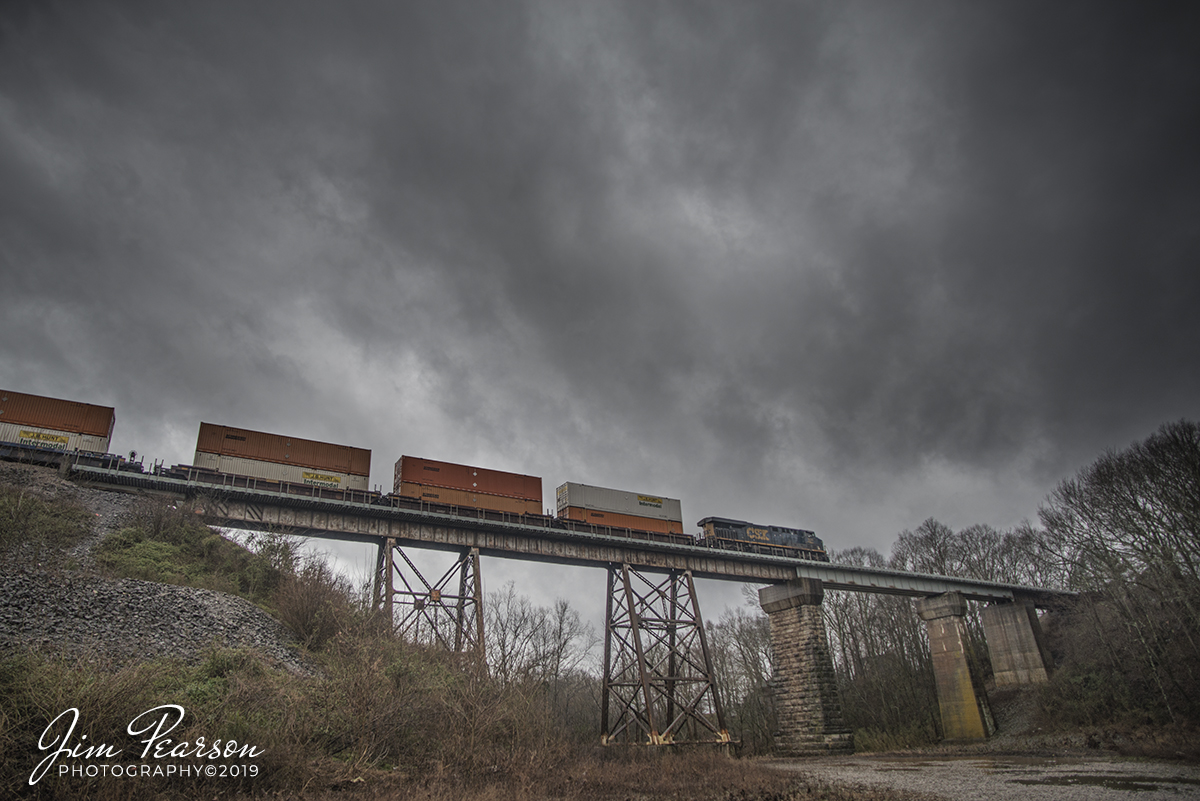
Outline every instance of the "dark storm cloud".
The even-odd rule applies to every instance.
[[[956,297],[982,324],[1011,332],[1017,346],[997,354],[1007,363],[1021,363],[1029,377],[1021,385],[1037,395],[1034,417],[1077,458],[1088,458],[1079,448],[1114,430],[1131,439],[1158,420],[1195,412],[1199,387],[1194,354],[1200,331],[1193,309],[1200,290],[1200,204],[1200,153],[1193,141],[1200,124],[1200,69],[1192,43],[1200,32],[1200,12],[1190,4],[1151,6],[1068,4],[1030,26],[1025,18],[1000,18],[979,33],[977,54],[967,62],[961,89],[970,124],[963,130],[963,209],[953,215],[945,252],[962,268],[946,272]]]
[[[1102,449],[1143,436],[1164,420],[1195,415],[1198,275],[1197,14],[1190,5],[961,4],[361,4],[44,4],[0,16],[0,264],[6,291],[0,376],[6,384],[70,396],[73,381],[150,426],[193,417],[310,432],[392,452],[425,435],[457,454],[508,454],[512,467],[580,481],[655,481],[663,491],[765,499],[827,479],[847,497],[864,493],[864,474],[915,476],[932,461],[999,476],[1036,462],[1044,486]]]
[[[848,52],[829,46],[838,22],[787,19],[738,28],[732,40],[764,62],[754,86],[775,88],[768,103],[737,105],[743,86],[695,66],[707,56],[736,76],[741,61],[720,48],[727,31],[709,26],[676,51],[649,37],[626,44],[643,85],[661,90],[664,129],[656,144],[673,153],[652,162],[649,179],[748,197],[759,219],[770,220],[769,233],[787,242],[788,213],[816,220],[818,243],[835,265],[831,278],[810,268],[813,251],[797,247],[791,258],[747,257],[737,282],[717,280],[702,306],[658,309],[676,324],[668,333],[635,321],[615,351],[633,362],[638,346],[652,341],[668,361],[703,372],[721,366],[726,387],[745,387],[741,416],[722,414],[721,441],[733,449],[774,435],[769,425],[746,441],[760,407],[800,409],[816,417],[832,457],[910,461],[935,453],[970,464],[1013,455],[1033,440],[1053,442],[1070,459],[1084,458],[1108,437],[1133,438],[1169,415],[1192,413],[1198,385],[1191,354],[1198,340],[1196,318],[1186,312],[1197,296],[1196,147],[1197,76],[1192,42],[1196,12],[1068,5],[1054,10],[1008,5],[967,14],[943,13],[917,21],[893,13],[894,28],[865,30],[876,41],[850,42]],[[829,184],[822,183],[821,156],[804,147],[830,143],[796,133],[804,111],[829,118],[839,134],[855,137],[855,124],[884,128],[868,145],[897,148],[907,175],[878,202],[852,163],[839,163]],[[869,94],[910,89],[887,79],[888,58],[906,55],[884,41],[887,34],[914,37],[923,48],[902,78],[920,80],[927,95],[907,102],[869,104]],[[731,366],[706,358],[704,334],[683,315],[709,316],[751,334],[717,330],[716,338],[734,351]],[[650,263],[688,295],[686,273],[672,274],[670,254]],[[802,54],[826,47],[823,59],[793,57],[787,47],[794,38]],[[720,119],[701,110],[731,106],[740,112]],[[878,51],[876,64],[845,60]],[[773,217],[760,198],[784,202]],[[678,254],[692,255],[686,242],[672,242]],[[903,115],[928,114],[910,127]],[[622,380],[616,370],[601,373],[606,380]]]

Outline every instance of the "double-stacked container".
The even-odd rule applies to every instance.
[[[334,489],[368,490],[369,485],[371,450],[201,422],[193,466],[219,472]]]
[[[84,451],[100,453],[108,452],[115,420],[114,408],[4,390],[0,390],[0,441],[38,448],[61,451]]]
[[[471,507],[520,514],[542,514],[542,491],[541,478],[537,477],[415,457],[404,455],[396,462],[394,472],[394,492],[401,496],[442,504]]]
[[[683,533],[683,527],[680,501],[656,495],[618,490],[568,482],[558,487],[556,493],[558,517],[612,527],[663,533]]]

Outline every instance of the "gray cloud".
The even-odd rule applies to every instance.
[[[1190,6],[879,4],[405,4],[59,4],[4,11],[0,19],[0,275],[4,283],[0,385],[118,406],[117,445],[184,462],[200,418],[373,447],[379,484],[400,452],[471,461],[546,476],[547,496],[565,479],[682,496],[687,517],[724,514],[814,526],[837,546],[888,546],[896,531],[931,515],[1004,526],[1029,516],[1056,480],[1098,455],[1197,410],[1198,207],[1196,13]]]

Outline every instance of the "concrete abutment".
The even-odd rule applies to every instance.
[[[853,752],[853,734],[845,723],[830,650],[821,612],[823,589],[820,580],[798,579],[764,588],[759,593],[760,605],[769,616],[774,665],[773,687],[778,721],[776,748],[781,755],[791,756]]]
[[[991,605],[983,608],[981,616],[997,689],[1045,683],[1049,680],[1053,663],[1035,607],[1018,601],[1013,603]]]
[[[963,617],[966,611],[966,601],[960,593],[952,592],[917,600],[916,604],[919,615],[926,622],[944,738],[952,740],[981,740],[994,733],[995,727],[986,696],[978,676],[972,670],[967,654],[967,632]]]

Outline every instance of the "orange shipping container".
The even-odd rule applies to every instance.
[[[439,487],[403,482],[396,490],[399,495],[410,498],[417,498],[427,502],[485,509],[518,514],[542,514],[541,501],[535,501]]]
[[[540,511],[542,500],[542,478],[408,456],[402,456],[396,463],[394,474],[394,487],[397,492],[402,483],[409,483],[535,501]]]
[[[114,409],[85,403],[0,390],[0,423],[37,427],[110,439],[115,421]]]
[[[623,529],[627,528],[637,530],[664,533],[683,533],[683,525],[681,521],[665,520],[624,514],[612,512],[604,512],[576,507],[566,507],[560,516],[572,520],[581,521],[597,525]]]
[[[198,453],[206,453],[334,471],[352,475],[369,477],[371,450],[217,425],[201,422],[196,449]]]

